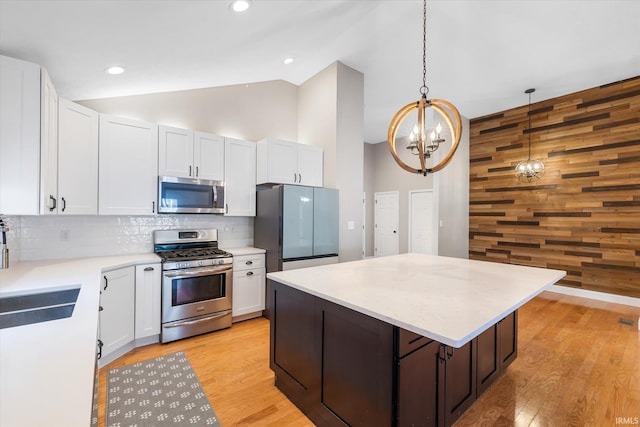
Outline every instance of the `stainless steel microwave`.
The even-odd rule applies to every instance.
[[[204,214],[213,213],[225,213],[225,184],[221,181],[160,176],[158,186],[158,213],[200,213]]]

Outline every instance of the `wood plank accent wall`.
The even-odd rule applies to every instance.
[[[470,187],[469,254],[471,259],[562,269],[569,274],[557,284],[573,287],[640,298],[640,75],[633,78],[560,97],[535,103],[531,107],[531,129],[528,128],[528,105],[470,120]],[[543,160],[546,174],[540,181],[530,183],[518,181],[514,173],[515,164],[527,158],[529,132],[531,136],[532,158]]]

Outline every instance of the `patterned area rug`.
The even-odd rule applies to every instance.
[[[183,351],[110,370],[108,374],[106,422],[106,427],[216,426],[220,426],[215,413],[208,400],[187,358]]]

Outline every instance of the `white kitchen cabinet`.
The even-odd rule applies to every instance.
[[[257,142],[257,184],[271,183],[286,184],[293,184],[322,187],[323,177],[323,152],[322,148],[297,143],[273,138],[267,138]]]
[[[226,210],[225,215],[230,216],[255,216],[256,208],[256,145],[255,143],[232,138],[225,138],[225,145],[224,152],[225,160],[224,164],[225,174],[225,196]]]
[[[199,179],[224,180],[224,138],[206,133],[160,125],[158,129],[158,141],[159,175]]]
[[[99,113],[63,98],[59,98],[58,113],[58,140],[57,213],[64,214],[97,215],[98,211],[98,131]]]
[[[265,308],[265,287],[266,281],[265,258],[265,254],[253,254],[249,255],[234,256],[233,271],[232,317],[234,321],[244,320],[255,317],[261,316],[262,312]]]
[[[302,144],[298,144],[298,184],[307,186],[322,187],[323,185],[323,148]]]
[[[223,137],[211,134],[196,131],[194,134],[194,153],[195,177],[199,179],[207,179],[211,180],[224,181],[225,177],[225,172],[224,163],[225,159],[224,155],[225,143]]]
[[[101,362],[105,364],[114,358],[125,353],[132,348],[135,335],[134,326],[135,296],[134,291],[135,271],[133,266],[104,272],[101,283],[100,308],[100,339],[103,344]]]
[[[99,144],[99,215],[152,215],[156,213],[157,186],[158,172],[158,132],[157,125],[149,123],[100,114]]]
[[[138,265],[135,268],[135,340],[159,335],[161,326],[161,263],[150,264]]]
[[[41,115],[41,67],[36,64],[0,55],[0,213],[11,215],[38,215],[39,207]]]
[[[41,125],[40,158],[40,214],[46,215],[53,214],[57,214],[58,184],[58,94],[46,70],[42,68],[41,73]]]

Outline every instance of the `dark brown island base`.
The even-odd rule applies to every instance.
[[[318,426],[450,426],[500,375],[517,356],[517,309],[460,348],[454,348],[273,280],[268,281],[271,326],[270,339],[270,367],[275,373],[275,385]]]

